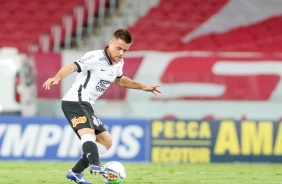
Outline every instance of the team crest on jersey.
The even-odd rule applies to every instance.
[[[87,120],[88,119],[84,116],[83,116],[76,118],[76,117],[71,120],[73,128],[74,126],[75,128],[78,124],[82,124],[86,122]]]
[[[101,123],[102,125],[102,122],[94,116],[92,116],[94,125],[99,126]]]
[[[110,84],[111,82],[103,80],[100,80],[95,88],[97,91],[101,92],[105,91]]]

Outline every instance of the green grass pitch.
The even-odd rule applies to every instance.
[[[211,183],[218,184],[282,184],[282,164],[259,164],[243,163],[221,164],[163,164],[141,163],[123,163],[127,172],[127,177],[124,183],[127,184],[163,184],[167,183],[170,184],[174,183],[181,184],[209,184]],[[0,184],[13,184],[17,183],[22,184],[37,184],[41,183],[46,184],[71,184],[71,182],[65,178],[66,172],[73,166],[74,162],[14,162],[0,161]],[[86,178],[90,181],[96,184],[104,184],[99,176],[93,176],[89,174],[88,168],[85,172]]]

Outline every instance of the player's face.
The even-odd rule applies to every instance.
[[[110,58],[113,63],[114,64],[122,59],[127,51],[128,51],[131,45],[131,44],[132,43],[128,44],[123,41],[124,40],[118,39],[113,38],[110,42],[109,44],[108,53]]]

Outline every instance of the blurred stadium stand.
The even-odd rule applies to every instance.
[[[109,1],[111,0],[57,0],[56,2],[45,0],[21,0],[17,1],[1,0],[0,13],[1,28],[0,35],[0,47],[10,46],[13,47],[17,47],[21,52],[32,51],[42,51],[46,52],[51,51],[59,51],[61,47],[65,48],[69,48],[73,45],[77,45],[84,33],[90,33],[95,23],[94,21],[95,17],[102,17],[105,13],[105,6],[109,9],[115,9],[116,3],[119,3],[119,0]]]
[[[282,11],[277,8],[282,5],[282,1],[273,1],[269,2],[252,0],[248,1],[224,0],[204,0],[200,1],[194,0],[185,1],[175,0],[161,0],[159,5],[151,9],[146,15],[142,17],[133,25],[129,28],[138,44],[132,46],[130,50],[148,50],[171,51],[196,50],[217,51],[282,51]],[[204,33],[196,35],[197,31],[201,31]],[[213,26],[218,28],[213,30]],[[146,33],[146,39],[143,38]]]
[[[87,45],[93,46],[93,43],[98,47],[102,47],[105,35],[108,37],[112,32],[113,26],[108,26],[111,24],[116,26],[114,27],[126,27],[130,21],[135,21],[131,18],[140,15],[144,15],[151,4],[156,4],[159,0],[154,0],[149,3],[145,3],[135,0],[130,1],[118,0],[59,0],[55,2],[51,2],[46,0],[21,0],[17,1],[1,0],[0,13],[0,20],[2,27],[0,34],[0,47],[15,47],[22,52],[42,52],[59,51],[62,49],[67,49]],[[122,16],[119,16],[117,11],[123,6],[128,7],[119,12]],[[96,35],[94,43],[93,39],[89,38],[92,34]]]
[[[145,1],[135,0],[58,0],[54,3],[47,0],[21,0],[17,1],[1,0],[0,13],[1,30],[0,33],[0,47],[11,46],[16,47],[23,52],[34,52],[41,51],[46,52],[72,48],[85,51],[95,48],[100,48],[107,43],[114,29],[121,27],[127,27],[131,32],[137,44],[133,44],[131,50],[182,51],[187,50],[222,51],[260,51],[264,52],[273,51],[281,51],[282,47],[282,15],[282,0],[272,0],[268,1],[258,0],[241,1],[233,0],[149,0]]]
[[[282,25],[282,0],[273,0],[266,2],[262,0],[251,0],[247,1],[229,0],[189,0],[185,1],[181,0],[162,0],[153,2],[145,13],[141,14],[133,7],[140,7],[141,4],[133,6],[129,2],[135,1],[128,1],[129,5],[122,9],[125,15],[122,21],[114,21],[109,26],[105,26],[101,34],[92,38],[91,43],[85,50],[95,48],[95,41],[106,45],[109,38],[106,32],[112,31],[115,24],[126,25],[133,35],[135,43],[131,46],[131,51],[143,50],[168,51],[196,51],[200,50],[209,51],[239,51],[276,52],[281,51],[282,39],[282,35],[281,31]]]
[[[134,50],[154,50],[169,51],[184,50],[180,48],[182,47],[181,39],[188,33],[196,28],[204,22],[220,9],[228,0],[208,0],[198,1],[192,0],[188,1],[172,0],[161,0],[159,5],[151,9],[146,15],[142,17],[133,25],[128,28],[134,36],[134,38],[138,43],[131,48]],[[146,33],[147,41],[144,41],[144,33]]]

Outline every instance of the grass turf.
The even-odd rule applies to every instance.
[[[162,164],[140,163],[124,163],[127,173],[127,177],[124,183],[127,184],[134,184],[138,183],[143,184],[162,184],[166,183],[189,184],[200,184],[204,183],[225,184],[282,184],[282,164],[253,164],[245,163],[223,164]],[[25,184],[36,184],[40,183],[53,184],[70,184],[71,182],[65,178],[67,170],[72,167],[74,163],[70,162],[10,162],[2,161],[0,164],[0,184],[12,184],[16,183]],[[85,170],[85,175],[88,181],[94,182],[96,184],[101,184],[103,183],[100,176],[93,176],[89,174],[89,169]]]

